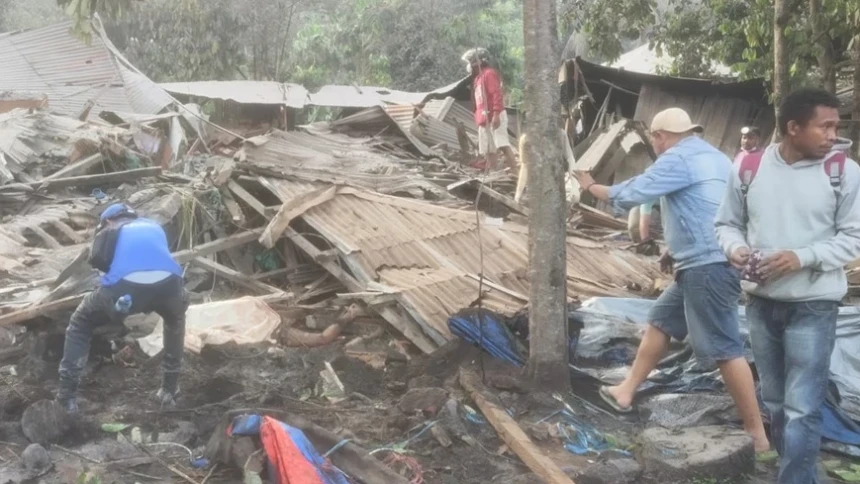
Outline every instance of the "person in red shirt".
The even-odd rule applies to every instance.
[[[508,122],[503,99],[503,86],[500,73],[489,65],[489,55],[486,49],[480,48],[470,49],[462,58],[467,64],[473,79],[473,97],[475,108],[474,119],[478,127],[479,143],[479,154],[486,157],[487,164],[492,169],[496,168],[497,151],[501,150],[504,154],[507,165],[514,173],[517,167],[516,159],[508,138]]]

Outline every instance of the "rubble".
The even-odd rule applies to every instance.
[[[732,479],[753,473],[755,465],[755,454],[752,438],[743,431],[721,426],[709,426],[672,430],[656,427],[645,430],[640,436],[642,448],[641,456],[647,478],[654,479],[658,482],[676,482],[696,476],[717,479]]]
[[[69,428],[69,417],[65,412],[59,403],[53,400],[41,400],[28,407],[24,412],[21,421],[21,427],[24,434],[31,442],[39,444],[45,444],[56,443]]]

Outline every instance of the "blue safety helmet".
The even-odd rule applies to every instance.
[[[122,216],[127,216],[133,218],[137,216],[133,209],[124,204],[120,203],[116,203],[109,206],[101,213],[100,218],[100,222],[103,223],[107,220],[115,218]]]

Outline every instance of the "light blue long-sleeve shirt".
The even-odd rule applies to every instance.
[[[665,237],[671,255],[675,261],[675,269],[680,270],[727,260],[716,239],[714,228],[714,222],[726,189],[726,184],[731,172],[731,159],[698,136],[691,136],[682,140],[661,155],[643,174],[611,187],[609,191],[609,197],[614,209],[620,212],[662,197],[661,205]]]

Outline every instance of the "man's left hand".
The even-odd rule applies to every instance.
[[[763,260],[757,271],[764,281],[767,282],[777,279],[789,273],[797,271],[801,269],[801,264],[799,258],[793,251],[785,250],[772,255]]]
[[[492,124],[494,130],[495,130],[499,129],[501,122],[500,118],[500,114],[497,113],[494,117],[493,115]]]
[[[585,191],[589,187],[595,184],[595,181],[591,175],[588,171],[573,171],[573,174],[579,183],[581,190]]]

